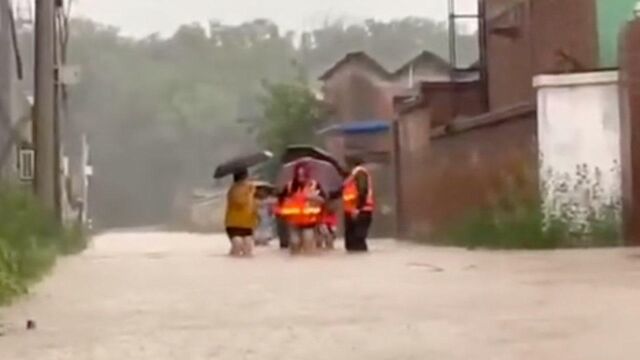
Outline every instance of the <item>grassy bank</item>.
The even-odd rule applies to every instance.
[[[491,207],[473,210],[458,220],[449,224],[436,232],[435,237],[440,244],[474,248],[501,249],[548,249],[590,247],[612,247],[621,245],[620,223],[614,209],[587,216],[581,223],[575,224],[573,214],[562,214],[546,218],[537,202],[531,201],[521,201],[506,207]]]
[[[473,212],[460,221],[440,231],[436,236],[443,244],[473,248],[502,249],[549,249],[587,247],[608,247],[620,245],[620,236],[617,224],[606,219],[593,219],[588,229],[576,229],[569,223],[560,218],[546,220],[539,209],[534,206],[522,209],[519,213],[496,214],[485,210]]]
[[[518,161],[487,179],[482,187],[478,187],[479,199],[431,223],[427,233],[415,238],[434,244],[472,248],[503,249],[545,249],[623,246],[621,232],[621,205],[615,196],[610,197],[611,190],[603,185],[603,171],[584,164],[577,166],[574,172],[555,173],[550,170],[542,175],[545,180],[540,187],[538,168],[525,161]],[[614,166],[611,172],[620,171]]]
[[[39,280],[52,268],[58,256],[78,252],[85,248],[86,242],[81,229],[65,229],[47,212],[43,210],[29,193],[11,187],[0,185],[0,305],[6,304],[16,297],[26,293],[30,285]]]

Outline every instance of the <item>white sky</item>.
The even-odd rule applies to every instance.
[[[206,22],[210,19],[218,20],[228,24],[236,24],[257,18],[269,18],[285,29],[302,30],[321,26],[324,20],[342,18],[351,21],[355,21],[367,18],[386,20],[410,16],[427,17],[443,21],[447,19],[447,0],[230,0],[74,0],[74,15],[87,17],[102,23],[114,25],[120,28],[123,34],[139,37],[158,32],[164,35],[170,34],[181,24],[197,22]],[[476,0],[457,0],[459,9],[474,12]]]

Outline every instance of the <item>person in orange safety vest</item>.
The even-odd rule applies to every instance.
[[[370,173],[363,165],[363,160],[354,156],[350,156],[346,159],[348,164],[352,169],[350,175],[344,182],[342,195],[343,201],[343,207],[345,214],[345,247],[348,252],[364,252],[368,251],[368,246],[366,241],[371,224],[375,205],[372,179]]]
[[[301,252],[309,253],[314,252],[316,248],[315,237],[316,228],[322,219],[322,213],[323,209],[322,205],[324,197],[323,193],[317,182],[310,178],[308,169],[305,164],[300,163],[295,167],[293,179],[285,186],[284,190],[280,195],[280,205],[278,208],[278,214],[285,219],[289,227],[290,241],[289,248],[293,254]]]

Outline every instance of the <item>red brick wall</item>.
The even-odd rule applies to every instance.
[[[441,84],[425,83],[422,88],[422,93],[430,109],[431,126],[435,127],[447,124],[458,116],[469,116],[478,115],[486,111],[483,104],[482,90],[479,82],[472,83],[452,84],[453,83]]]
[[[405,218],[414,216],[421,217],[422,211],[420,203],[414,201],[417,187],[428,180],[429,171],[416,164],[424,164],[429,153],[431,132],[431,128],[451,123],[457,115],[478,115],[484,112],[484,107],[480,84],[476,83],[461,84],[425,83],[422,88],[423,101],[409,109],[399,110],[397,129],[397,145],[396,168],[398,185],[397,190],[398,201],[396,209],[399,213],[398,222],[401,232],[406,232],[409,221]]]
[[[458,116],[473,116],[481,114],[487,110],[483,107],[482,91],[479,83],[458,84],[446,83],[425,83],[422,87],[422,99],[419,104],[414,105],[409,109],[403,109],[401,104],[397,108],[401,145],[402,152],[416,153],[427,150],[429,144],[430,128],[448,124]]]
[[[533,98],[534,94],[531,84],[533,71],[532,66],[532,55],[533,51],[530,30],[530,9],[528,1],[504,0],[486,0],[487,16],[492,17],[505,10],[515,3],[521,3],[521,22],[520,32],[513,36],[499,35],[493,31],[498,24],[497,20],[487,19],[487,57],[489,100],[490,109],[497,109],[501,107],[508,106]]]
[[[404,231],[411,236],[423,236],[455,219],[459,219],[473,209],[492,203],[505,193],[506,187],[515,182],[524,192],[532,196],[537,195],[537,161],[536,122],[533,116],[510,120],[500,124],[476,128],[468,131],[432,138],[430,150],[426,156],[417,156],[404,160],[406,168],[411,169],[403,173],[404,195],[401,199]]]
[[[397,186],[397,200],[396,209],[398,217],[398,230],[403,234],[407,234],[413,217],[420,213],[420,209],[415,207],[417,203],[412,199],[416,197],[415,189],[412,185],[423,180],[424,172],[415,170],[413,165],[425,163],[427,155],[429,151],[430,143],[431,126],[430,115],[431,108],[425,105],[410,111],[406,112],[401,115],[398,121],[396,129],[397,143],[396,149],[397,153],[395,166]]]
[[[550,73],[569,70],[593,70],[598,68],[599,64],[598,60],[599,56],[597,24],[597,13],[595,0],[534,0],[530,2],[532,18],[531,23],[533,33],[535,58],[534,69],[537,73]],[[574,68],[569,64],[562,64],[562,57],[560,51],[578,61],[580,67]]]
[[[532,81],[534,75],[545,73],[598,68],[598,54],[595,0],[486,0],[488,20],[487,27],[487,53],[489,100],[491,110],[533,100],[534,96]],[[514,5],[518,5],[521,16],[517,33],[507,34],[495,30],[501,25],[505,25],[505,20],[493,17],[508,8],[515,9]],[[577,61],[577,65],[563,59],[562,53]]]

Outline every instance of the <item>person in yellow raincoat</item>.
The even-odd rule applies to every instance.
[[[254,184],[250,181],[247,170],[241,170],[233,175],[233,183],[227,194],[227,205],[225,219],[225,225],[226,231],[231,243],[230,255],[238,257],[250,257],[253,255],[254,243],[254,230],[258,224],[257,207],[255,196],[256,189]]]

